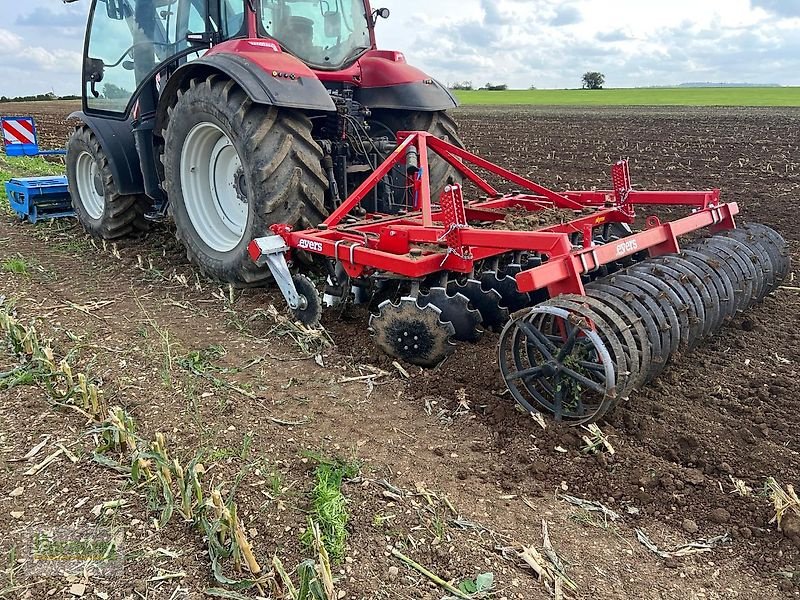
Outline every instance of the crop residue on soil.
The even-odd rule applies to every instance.
[[[305,552],[301,544],[314,480],[308,450],[362,461],[362,479],[342,486],[351,515],[345,561],[337,569],[338,585],[347,598],[438,598],[443,595],[390,554],[397,547],[442,577],[459,582],[493,571],[499,596],[524,600],[550,597],[529,570],[503,557],[503,548],[542,544],[542,518],[582,598],[786,598],[800,596],[796,518],[789,517],[778,532],[770,502],[762,493],[767,476],[788,484],[800,484],[800,330],[800,293],[783,289],[672,366],[654,385],[618,408],[602,427],[616,452],[593,455],[582,452],[584,431],[540,426],[517,411],[503,390],[495,359],[497,335],[487,333],[477,345],[464,345],[437,370],[408,369],[408,380],[370,342],[365,308],[327,311],[324,321],[338,347],[316,359],[305,356],[262,310],[269,303],[281,306],[275,290],[229,291],[197,277],[167,228],[102,250],[68,224],[28,226],[5,214],[0,217],[0,261],[22,254],[30,263],[27,275],[0,274],[0,294],[14,299],[21,318],[34,320],[60,353],[72,351],[112,401],[132,412],[147,439],[162,430],[183,457],[207,448],[213,480],[228,489],[237,480],[241,516],[264,562],[277,552],[286,565],[298,565]],[[484,109],[461,109],[457,115],[468,148],[553,189],[608,188],[610,164],[628,156],[637,188],[722,188],[724,197],[739,202],[745,219],[774,226],[789,240],[795,261],[800,260],[800,228],[790,209],[800,185],[796,135],[800,114],[792,110],[738,109]],[[91,506],[123,497],[130,502],[115,518],[130,531],[130,544],[143,553],[116,578],[86,582],[86,589],[121,597],[130,592],[168,598],[180,587],[195,598],[214,584],[202,542],[178,523],[154,531],[146,502],[114,475],[92,462],[82,417],[50,406],[36,387],[3,389],[0,423],[4,476],[1,551],[8,557],[34,524],[93,520]],[[71,106],[0,106],[0,112],[33,112],[49,145],[62,144],[70,128],[64,121]],[[81,457],[77,464],[64,460],[33,478],[23,475],[30,463],[16,461],[46,438],[40,459],[60,442]],[[23,565],[13,572],[22,597],[68,597],[73,581],[29,577]],[[725,535],[730,539],[708,552],[664,559],[637,541],[637,528],[662,549]],[[216,347],[208,376],[193,377],[180,367],[179,357]],[[621,516],[617,522],[605,521],[560,499],[565,494],[599,502]],[[14,368],[5,354],[0,354],[0,373]],[[164,331],[174,362],[165,361]]]

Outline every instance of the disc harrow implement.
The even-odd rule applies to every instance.
[[[298,232],[285,225],[273,226],[274,237],[254,240],[249,247],[253,260],[272,269],[291,307],[314,305],[306,281],[299,291],[287,273],[296,251],[315,258],[329,275],[325,292],[337,302],[360,300],[372,304],[369,328],[378,347],[393,358],[424,367],[434,367],[454,354],[457,343],[476,343],[488,332],[499,332],[499,369],[512,397],[526,412],[543,412],[574,426],[597,421],[618,403],[659,376],[672,361],[693,350],[732,319],[777,290],[791,270],[787,244],[777,232],[762,224],[736,226],[737,204],[721,202],[719,190],[683,191],[641,191],[632,187],[627,160],[612,167],[612,187],[608,190],[555,192],[424,132],[403,132],[394,153],[317,228]],[[405,209],[395,214],[369,213],[369,195],[389,174],[406,167]],[[428,177],[429,153],[434,153],[457,173],[434,202]],[[667,206],[680,217],[667,223],[649,214],[643,221],[637,213]],[[529,229],[509,228],[519,215],[530,215],[538,225]],[[500,193],[485,175],[522,191]],[[478,190],[479,200],[464,200],[464,189]],[[682,245],[678,239],[689,234],[691,241]]]

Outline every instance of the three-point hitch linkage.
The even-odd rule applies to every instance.
[[[455,349],[454,340],[476,342],[485,329],[501,332],[499,350],[500,369],[514,399],[529,412],[544,411],[575,425],[597,420],[619,400],[660,374],[671,356],[693,347],[739,312],[776,289],[789,270],[788,250],[781,236],[762,224],[736,229],[737,204],[720,202],[720,191],[639,191],[632,187],[627,160],[612,166],[612,190],[555,192],[425,132],[403,132],[394,153],[317,228],[297,232],[284,225],[273,226],[275,236],[253,240],[249,253],[257,263],[268,264],[295,315],[308,324],[319,319],[319,294],[306,276],[291,276],[285,259],[298,250],[324,259],[330,270],[327,291],[342,300],[364,297],[373,304],[369,327],[378,346],[390,356],[430,368],[445,360]],[[408,211],[390,215],[365,212],[370,193],[399,167],[407,172]],[[434,204],[428,173],[431,160],[447,162],[463,182],[450,181]],[[669,223],[648,215],[643,231],[633,233],[637,207],[680,207],[687,214]],[[548,218],[557,213],[559,220],[525,230],[503,228],[510,215]],[[699,238],[682,250],[677,238],[706,228],[712,236]],[[476,170],[521,191],[502,193]],[[483,197],[474,201],[464,200],[464,185],[476,187]]]

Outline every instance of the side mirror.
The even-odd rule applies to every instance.
[[[112,20],[116,20],[120,21],[125,19],[125,15],[123,6],[120,0],[105,0],[106,6],[106,10],[108,18]]]
[[[341,38],[342,24],[340,12],[330,11],[325,13],[323,17],[324,21],[324,33],[326,38]]]
[[[371,19],[373,27],[376,25],[379,18],[388,19],[391,14],[389,8],[381,8],[373,11],[372,14]]]
[[[100,93],[97,89],[97,84],[104,79],[105,64],[103,60],[86,57],[84,64],[84,76],[85,82],[90,83],[90,90],[92,95],[96,98],[100,98]]]
[[[103,81],[104,77],[105,64],[103,60],[87,57],[84,66],[86,80],[97,83]]]

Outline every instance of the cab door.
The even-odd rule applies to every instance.
[[[85,45],[83,73],[84,87],[84,113],[122,119],[127,118],[140,91],[170,65],[204,52],[209,44],[203,40],[214,40],[206,34],[218,34],[218,29],[208,10],[209,0],[94,0],[90,14]]]

